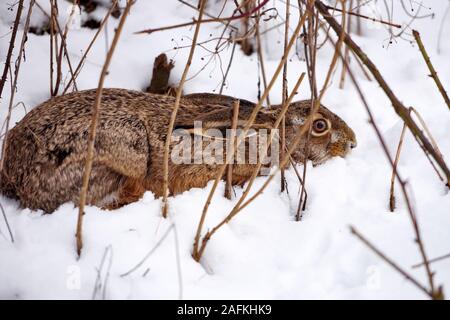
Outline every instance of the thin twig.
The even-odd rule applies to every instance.
[[[233,44],[231,53],[229,62],[225,73],[223,77],[221,86],[219,90],[219,94],[222,94],[224,88],[226,84],[226,80],[230,71],[233,60],[237,43],[236,40]]]
[[[350,232],[354,235],[359,239],[369,248],[383,260],[387,263],[398,272],[401,274],[409,281],[428,296],[431,298],[434,296],[421,284],[412,276],[410,275],[393,261],[384,254],[377,248],[371,243],[352,226],[350,226]]]
[[[7,218],[6,213],[2,204],[0,202],[0,209],[1,209],[4,220],[9,233],[11,242],[14,243],[14,238],[9,222]]]
[[[99,122],[100,108],[104,83],[113,55],[125,23],[127,17],[134,2],[134,0],[127,0],[126,6],[120,20],[110,48],[104,64],[101,73],[96,93],[96,98],[93,106],[91,123],[90,125],[88,142],[86,154],[86,159],[79,199],[79,208],[76,235],[77,253],[79,257],[83,246],[82,237],[82,229],[85,204],[86,204],[89,181],[92,169],[94,154],[94,148],[98,122]]]
[[[449,258],[450,258],[450,254],[446,254],[446,255],[441,256],[431,259],[428,261],[430,264],[436,262]],[[412,266],[412,268],[417,268],[422,266],[425,264],[422,262]]]
[[[404,122],[400,137],[393,166],[393,169],[391,177],[390,192],[389,205],[391,213],[392,212],[394,212],[396,206],[394,189],[395,183],[396,174],[402,146],[406,129],[406,125]]]
[[[144,264],[147,259],[159,248],[162,243],[167,237],[174,227],[173,223],[166,231],[160,239],[144,257],[133,267],[128,271],[120,275],[121,277],[125,277],[129,275],[135,271]]]
[[[8,71],[10,68],[11,60],[15,43],[15,41],[18,29],[20,23],[20,19],[23,9],[23,4],[24,0],[20,0],[18,4],[16,15],[16,16],[13,27],[11,37],[7,54],[4,67],[3,72],[0,83],[0,98],[1,98],[4,86],[6,82],[7,78]]]
[[[167,131],[164,151],[163,164],[163,202],[162,215],[165,219],[168,214],[168,201],[169,189],[168,185],[169,177],[169,152],[172,133],[174,126],[181,98],[183,87],[186,80],[193,57],[195,50],[200,28],[203,14],[204,10],[207,0],[200,0],[200,6],[199,13],[189,54],[188,59],[186,64],[180,81],[176,91],[176,97],[170,120]]]
[[[399,28],[403,27],[402,26],[398,24],[396,24],[378,19],[367,16],[362,14],[349,11],[345,12],[349,15],[357,16],[357,17],[366,19],[370,20],[374,22],[378,22],[384,24],[394,27]],[[326,5],[324,6],[328,9],[339,11],[339,12],[343,12],[343,10],[339,9]]]
[[[287,48],[289,28],[290,14],[290,0],[286,0],[285,28],[284,33],[283,55],[285,56],[289,55]],[[282,105],[284,105],[288,97],[288,88],[287,71],[288,65],[286,59],[283,67],[282,90]],[[286,128],[285,117],[283,117],[281,123],[281,150],[280,154],[281,162],[285,158],[286,139]],[[287,183],[285,177],[285,171],[282,167],[280,177],[281,181],[280,182],[280,191],[284,192],[287,186]]]
[[[237,100],[233,102],[233,109],[231,125],[231,136],[229,141],[230,145],[234,145],[235,141],[235,135],[237,127],[239,114],[239,104],[240,106],[239,100]],[[225,195],[224,195],[227,199],[231,199],[232,195],[233,185],[232,186],[233,172],[233,164],[231,161],[227,166],[226,184],[225,189]]]
[[[74,74],[69,81],[64,90],[62,94],[68,93],[67,92],[73,82],[75,82],[80,72],[85,60],[87,56],[101,32],[104,28],[109,17],[116,7],[117,3],[118,0],[112,0],[114,1],[111,7],[106,14],[101,22],[99,27],[97,31],[90,42],[73,73]]]
[[[265,64],[263,53],[262,45],[260,27],[260,15],[258,10],[258,14],[257,16],[255,25],[256,43],[257,54],[261,69],[261,73],[263,81],[264,88],[266,91],[267,85],[267,80]],[[270,99],[270,95],[267,95],[266,102],[267,102],[267,106],[270,107],[271,105]]]
[[[419,48],[431,74],[429,75],[432,77],[436,84],[447,105],[447,106],[450,110],[450,99],[440,80],[434,67],[432,64],[427,52],[421,39],[419,32],[415,30],[413,30],[413,34],[416,41],[419,47]]]
[[[344,88],[346,71],[345,65],[343,64],[341,72],[340,82],[339,84],[339,88],[342,89]],[[350,64],[349,55],[350,49],[347,45],[344,49],[344,58],[347,62],[347,64]],[[351,32],[351,15],[349,15],[347,25],[347,33],[350,34]],[[350,0],[349,5],[349,9],[350,11],[353,6],[353,0]]]
[[[6,145],[6,141],[7,141],[10,122],[14,101],[15,94],[16,92],[19,73],[20,68],[23,56],[25,55],[24,51],[26,42],[28,38],[28,33],[32,11],[35,1],[36,0],[30,0],[26,19],[22,36],[21,43],[18,56],[15,63],[14,78],[11,84],[11,92],[8,109],[8,113],[6,119],[5,132],[5,136],[2,143],[2,155],[0,161],[0,171],[4,170],[3,169],[5,156]],[[6,69],[11,70],[11,67]]]
[[[194,18],[192,22],[190,22],[163,27],[147,29],[140,31],[134,33],[136,34],[145,34],[143,33],[150,34],[159,31],[164,31],[194,25],[206,23],[231,21],[241,19],[249,16],[254,13],[265,5],[269,0],[265,0],[250,11],[244,13],[239,15],[223,18],[217,18],[205,19],[203,20],[200,18],[196,20]]]

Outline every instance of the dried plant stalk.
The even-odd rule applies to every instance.
[[[286,4],[285,25],[284,36],[283,55],[286,56],[290,53],[286,50],[287,48],[289,28],[290,8],[290,0],[286,0]],[[288,87],[287,72],[288,64],[286,59],[283,68],[282,94],[282,104],[284,105],[288,97]],[[281,148],[280,157],[282,161],[285,156],[286,140],[285,142],[286,137],[285,136],[286,130],[285,121],[285,117],[283,117],[281,123]],[[280,176],[281,181],[280,182],[280,191],[284,192],[286,188],[285,172],[283,167]]]
[[[75,83],[76,79],[81,71],[87,56],[101,32],[104,28],[108,20],[112,13],[115,9],[117,5],[117,0],[113,0],[111,7],[103,18],[97,31],[90,42],[73,73],[73,75],[69,80],[67,84],[62,93],[63,94],[67,93],[72,83]]]
[[[427,52],[421,39],[419,31],[413,30],[413,34],[417,43],[419,47],[419,49],[428,67],[431,74],[431,76],[435,82],[441,94],[442,95],[447,106],[450,110],[450,100],[448,95],[441,82],[433,65],[432,64]]]
[[[440,289],[440,296],[436,297],[426,288],[421,284],[413,277],[400,267],[393,261],[384,254],[370,242],[358,231],[352,226],[350,226],[350,232],[359,239],[370,249],[393,268],[402,275],[415,286],[424,293],[428,296],[433,299],[437,298],[438,299],[443,299],[443,293]]]
[[[396,173],[401,151],[402,146],[406,129],[406,125],[404,122],[397,148],[396,155],[394,162],[393,169],[391,177],[390,192],[389,205],[391,213],[392,212],[394,212],[396,206],[395,199],[394,189]]]
[[[125,23],[127,17],[134,2],[133,0],[127,0],[127,3],[120,20],[115,34],[102,69],[96,93],[96,98],[93,106],[91,123],[89,133],[88,144],[86,154],[86,161],[83,176],[82,185],[79,198],[79,207],[76,234],[77,255],[80,256],[83,245],[82,236],[83,219],[90,176],[91,174],[94,156],[94,146],[100,113],[100,107],[104,82],[116,47]]]
[[[235,135],[237,127],[239,112],[239,104],[240,106],[239,100],[237,100],[233,102],[233,113],[232,120],[231,135],[229,143],[234,146],[235,142]],[[231,161],[227,166],[227,173],[225,191],[225,197],[231,200],[233,188],[232,184],[233,172],[233,165]]]
[[[23,4],[24,0],[20,0],[18,4],[16,15],[13,26],[8,50],[2,75],[0,83],[0,99],[7,79],[8,72],[10,68],[11,60],[13,52],[17,33],[21,15],[23,10]]]
[[[28,33],[29,29],[31,16],[34,4],[35,4],[35,0],[30,0],[26,19],[22,36],[21,43],[18,56],[16,60],[14,74],[14,79],[12,80],[10,100],[9,101],[8,111],[6,119],[5,131],[4,138],[2,144],[2,156],[0,160],[0,171],[4,170],[3,169],[5,154],[6,146],[12,110],[13,108],[15,94],[16,92],[18,79],[22,58],[24,55],[25,45],[28,37]],[[10,68],[7,69],[11,70]]]
[[[169,156],[170,142],[172,137],[172,133],[180,103],[183,87],[186,80],[189,69],[192,61],[196,46],[201,23],[204,10],[207,0],[200,0],[200,6],[199,13],[190,50],[187,62],[184,69],[181,79],[176,91],[176,97],[170,120],[168,127],[166,138],[164,151],[163,166],[163,202],[162,215],[165,219],[168,214],[168,198],[169,192],[168,188],[169,172]]]

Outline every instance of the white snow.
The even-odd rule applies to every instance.
[[[294,222],[298,198],[298,181],[292,168],[287,173],[290,195],[279,194],[279,179],[275,179],[264,193],[212,237],[200,265],[192,259],[191,252],[197,225],[212,182],[204,189],[193,189],[170,199],[169,219],[163,219],[160,212],[161,202],[148,191],[140,201],[112,212],[93,207],[87,207],[84,223],[84,246],[81,258],[77,259],[74,237],[78,210],[72,203],[66,203],[50,216],[20,208],[15,200],[0,197],[15,238],[12,244],[4,221],[0,216],[0,299],[92,299],[97,276],[100,287],[93,298],[120,299],[176,299],[180,297],[187,299],[421,299],[427,297],[349,233],[349,225],[353,225],[386,254],[426,286],[428,282],[423,268],[411,269],[421,259],[405,204],[397,186],[397,211],[390,213],[388,203],[391,170],[356,92],[347,78],[344,91],[338,88],[340,65],[322,102],[346,121],[356,131],[358,146],[346,159],[336,158],[316,168],[309,167],[307,177],[308,203],[302,222]],[[154,57],[163,51],[176,61],[171,80],[175,84],[181,76],[189,49],[172,50],[174,46],[189,45],[194,28],[182,28],[146,35],[134,35],[135,31],[190,21],[197,13],[176,1],[137,1],[127,21],[106,81],[106,87],[118,87],[142,90],[149,84]],[[447,161],[450,165],[450,115],[415,44],[400,39],[387,46],[389,40],[386,28],[374,23],[364,23],[364,36],[354,38],[374,61],[389,84],[406,106],[414,106],[423,116]],[[450,196],[411,135],[407,133],[398,170],[407,181],[428,256],[436,257],[450,252]],[[15,103],[23,102],[27,110],[49,98],[49,36],[28,35],[26,58],[21,67]],[[435,12],[434,18],[416,20],[412,26],[419,31],[445,87],[450,91],[450,14],[444,24],[440,54],[437,53],[438,32],[448,1],[423,0],[422,13]],[[352,65],[390,150],[394,156],[402,124],[377,83],[367,81],[352,58]],[[218,92],[222,79],[221,68],[226,69],[231,52],[230,46],[211,61],[203,71],[197,74],[212,56],[205,50],[197,47],[189,76],[194,77],[185,84],[185,92]],[[247,57],[237,48],[224,93],[254,101],[257,97],[257,60],[255,55]],[[95,88],[105,56],[105,34],[102,33],[92,50],[77,81],[78,89]],[[271,78],[282,52],[283,32],[281,28],[264,35],[267,74]],[[95,32],[86,28],[69,30],[68,47],[72,62],[76,65]],[[224,187],[222,183],[211,204],[205,227],[210,229],[226,215],[236,202],[222,197]],[[7,50],[16,8],[8,11],[9,3],[0,4],[0,47],[2,66]],[[450,285],[450,258],[433,264],[436,284],[442,284],[448,297]],[[333,51],[329,45],[318,52],[317,68],[319,84],[323,82]],[[291,87],[306,66],[292,51],[288,77]],[[155,245],[172,225],[176,226],[139,269],[124,278],[120,276],[137,264]],[[206,24],[201,28],[200,41],[219,36],[222,30],[221,24]],[[1,99],[0,122],[5,119],[10,93],[8,80]],[[404,24],[409,21],[396,0],[393,21]],[[62,25],[70,11],[69,2],[59,1]],[[281,78],[271,93],[272,102],[280,102]],[[12,125],[24,116],[24,109],[20,105],[13,110]],[[31,24],[41,24],[45,17],[35,6]],[[110,42],[118,20],[110,19],[107,28]],[[305,80],[297,98],[308,98],[309,91]],[[210,0],[209,13],[218,12],[219,3]],[[278,6],[280,16],[284,16],[283,1],[270,1]],[[264,183],[265,177],[256,180],[255,190]],[[292,27],[299,15],[293,7]],[[22,26],[18,34],[16,49],[20,44]],[[107,11],[103,8],[94,14],[101,16]],[[47,1],[38,1],[44,8],[48,10]],[[377,4],[378,12],[383,12],[383,4]],[[374,14],[369,7],[364,9],[368,15]],[[206,45],[213,50],[216,40]],[[100,269],[106,247],[108,252]],[[69,74],[64,63],[64,76]],[[238,197],[243,189],[236,188]],[[178,264],[182,275],[179,279]]]

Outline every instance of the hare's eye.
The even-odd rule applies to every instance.
[[[324,119],[318,119],[313,122],[313,133],[317,134],[315,135],[320,135],[326,132],[329,128],[328,122]]]

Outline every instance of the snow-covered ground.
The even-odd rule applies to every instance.
[[[427,297],[370,251],[348,231],[352,224],[386,254],[426,285],[425,270],[410,268],[421,260],[402,195],[397,191],[397,210],[392,214],[388,208],[390,168],[359,99],[348,79],[343,90],[338,89],[340,66],[322,102],[342,118],[356,131],[358,146],[346,159],[336,158],[319,167],[307,169],[308,206],[302,222],[294,222],[299,186],[293,170],[287,171],[290,194],[279,194],[279,178],[275,180],[259,198],[213,236],[199,265],[191,257],[193,240],[203,206],[212,184],[204,189],[193,189],[170,199],[169,219],[160,218],[161,201],[148,191],[141,200],[113,212],[88,206],[84,224],[84,249],[79,261],[75,251],[75,233],[77,210],[72,203],[64,204],[51,215],[19,208],[16,201],[0,197],[15,238],[11,244],[4,220],[0,217],[0,298],[77,299],[103,298],[112,299],[218,299],[237,298],[274,299],[419,299]],[[172,50],[176,46],[189,45],[194,29],[185,28],[135,36],[134,31],[189,21],[197,12],[176,1],[137,0],[127,21],[106,81],[106,86],[141,90],[148,86],[154,57],[163,51],[176,61],[171,80],[175,84],[181,76],[189,49]],[[387,81],[406,106],[413,106],[422,114],[448,163],[450,158],[450,114],[415,44],[401,39],[390,44],[387,31],[377,24],[364,22],[364,36],[354,38],[375,62]],[[400,174],[407,180],[428,256],[439,256],[450,252],[450,196],[411,135],[407,133],[399,167]],[[28,35],[26,58],[21,67],[15,102],[23,102],[27,110],[49,98],[49,36]],[[439,55],[437,51],[438,33],[448,0],[424,0],[421,13],[434,13],[434,18],[416,20],[412,26],[420,31],[426,47],[445,87],[450,88],[450,14],[444,24]],[[366,80],[353,59],[354,70],[390,149],[394,155],[402,124],[377,84]],[[190,73],[191,79],[185,84],[185,92],[217,92],[231,53],[230,47],[220,54],[221,62],[216,55],[201,73],[197,74],[210,59],[210,53],[197,47]],[[247,57],[237,48],[224,93],[252,100],[257,98],[258,65],[255,55]],[[92,50],[77,81],[78,89],[95,88],[105,56],[105,35],[103,32]],[[283,32],[281,28],[264,35],[267,75],[273,74],[282,52]],[[0,52],[2,63],[5,58],[16,8],[9,10],[9,1],[0,3]],[[83,28],[70,30],[67,45],[73,61],[77,62],[96,31]],[[226,215],[236,201],[224,199],[222,183],[212,202],[206,224],[210,229]],[[436,283],[444,286],[445,293],[450,294],[450,259],[432,264]],[[319,84],[323,82],[332,54],[332,48],[326,46],[319,51],[317,65]],[[288,77],[291,86],[307,67],[292,51]],[[222,30],[221,24],[207,24],[201,28],[200,41],[219,36]],[[120,277],[137,264],[174,225],[157,249],[142,266],[128,276]],[[0,121],[4,122],[10,94],[8,81],[1,100]],[[405,24],[409,19],[395,0],[393,21]],[[58,1],[62,24],[70,11],[65,1]],[[272,102],[280,102],[281,84],[280,78],[271,94]],[[31,24],[36,25],[42,22],[44,15],[35,7]],[[13,124],[24,116],[24,109],[20,104],[13,112]],[[110,19],[107,28],[110,42],[118,20]],[[305,81],[297,98],[307,98],[310,94]],[[220,2],[211,1],[207,11],[213,13],[219,10]],[[281,17],[284,13],[282,1],[269,1],[278,7]],[[370,4],[363,12],[375,16]],[[102,16],[107,10],[99,8],[94,15]],[[38,1],[47,11],[49,1]],[[262,184],[265,178],[258,178],[256,188]],[[375,7],[381,12],[385,6],[378,3]],[[213,41],[206,46],[213,48],[217,42]],[[293,8],[293,21],[298,12]],[[243,190],[236,188],[238,197]],[[21,37],[19,28],[17,48]]]

